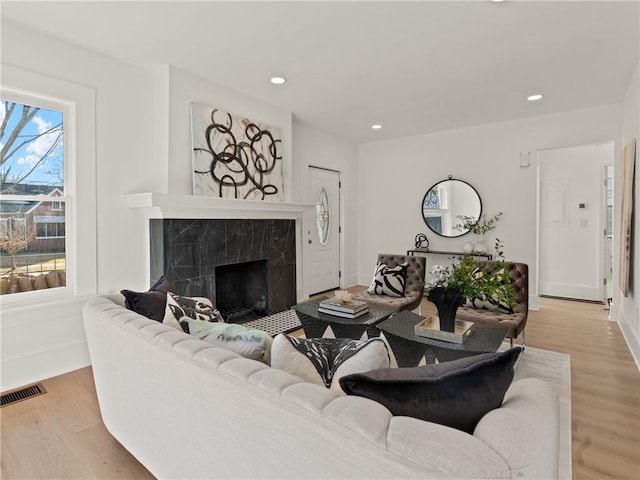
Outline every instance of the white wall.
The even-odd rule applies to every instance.
[[[622,296],[618,282],[619,252],[616,251],[614,258],[614,293],[612,311],[612,319],[618,319],[622,331],[626,339],[637,365],[640,366],[640,144],[640,90],[639,63],[630,82],[622,103],[622,142],[619,151],[633,139],[636,139],[635,184],[634,222],[633,231],[635,235],[632,248],[631,283],[631,291],[628,297]],[[614,219],[614,226],[618,239],[620,234],[620,212],[622,184],[621,171],[621,161],[615,163],[615,178],[614,182],[616,213]],[[617,250],[617,240],[613,248]]]
[[[461,250],[468,237],[450,239],[437,236],[426,227],[421,216],[421,201],[426,190],[449,175],[470,182],[478,191],[483,201],[483,211],[489,215],[504,212],[497,228],[488,235],[487,244],[491,248],[495,237],[504,241],[506,258],[527,263],[530,267],[530,306],[537,309],[536,242],[536,217],[537,189],[535,152],[540,149],[614,141],[620,146],[621,105],[616,104],[440,132],[360,145],[358,164],[359,207],[364,214],[359,216],[358,243],[359,283],[368,284],[372,260],[378,252],[403,252],[412,247],[416,232],[426,232],[432,249]],[[532,165],[526,169],[520,166],[520,152],[532,152]],[[441,256],[434,261],[447,260]]]

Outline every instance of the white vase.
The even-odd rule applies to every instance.
[[[486,253],[488,250],[486,245],[485,244],[485,240],[484,236],[478,236],[474,247],[474,252],[479,253]]]

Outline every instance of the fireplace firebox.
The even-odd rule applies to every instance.
[[[215,266],[215,274],[216,306],[227,323],[242,323],[246,321],[265,316],[267,311],[267,260],[254,261]]]

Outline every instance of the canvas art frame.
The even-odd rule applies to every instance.
[[[635,164],[636,140],[634,139],[623,149],[622,156],[622,174],[621,217],[620,244],[620,252],[619,285],[622,293],[626,298],[629,294],[630,286],[631,261],[633,241],[632,237],[633,227],[633,207]]]
[[[282,166],[282,133],[280,128],[272,126],[211,107],[192,102],[191,113],[193,175],[193,187],[194,195],[253,200],[284,201],[284,186]]]

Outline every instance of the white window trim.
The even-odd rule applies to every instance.
[[[92,88],[2,64],[2,76],[0,90],[5,98],[56,110],[63,112],[64,145],[65,165],[64,173],[66,224],[65,228],[67,287],[18,293],[0,296],[2,309],[32,307],[35,301],[40,305],[95,294],[97,289],[96,186],[96,145],[95,141],[96,111],[96,91]]]

